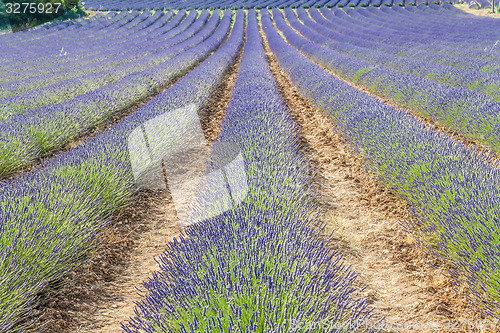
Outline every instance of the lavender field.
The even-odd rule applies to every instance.
[[[411,332],[497,332],[500,311],[500,20],[490,11],[493,2],[478,0],[460,6],[482,8],[482,16],[463,11],[452,1],[425,2],[406,0],[265,1],[85,0],[86,17],[52,22],[10,33],[7,20],[0,25],[0,115],[0,332]]]

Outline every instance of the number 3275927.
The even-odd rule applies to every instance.
[[[29,13],[33,14],[37,13],[41,14],[45,13],[46,14],[58,13],[62,3],[54,3],[56,4],[48,3],[44,4],[44,3],[5,3],[7,14],[14,14]]]

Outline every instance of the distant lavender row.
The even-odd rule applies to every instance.
[[[281,6],[287,7],[294,6],[306,6],[310,7],[317,6],[337,6],[341,7],[348,6],[352,7],[361,6],[395,6],[416,5],[416,0],[238,0],[234,1],[224,0],[195,0],[188,3],[182,0],[86,0],[84,3],[85,8],[93,10],[118,10],[145,9],[162,9],[167,8],[171,9],[202,8],[211,8],[209,7],[219,8],[223,7],[230,8],[265,8],[268,6],[276,7]],[[417,4],[423,4],[427,5],[433,3],[437,4],[454,3],[454,0],[419,0]],[[477,0],[478,4],[489,5],[488,0]]]
[[[153,93],[179,76],[205,58],[207,54],[199,51],[205,49],[207,45],[213,45],[213,39],[220,40],[226,33],[228,16],[217,30],[212,34],[219,21],[219,12],[217,9],[213,14],[206,28],[191,40],[189,39],[177,46],[172,58],[157,65],[132,74],[97,89],[63,102],[42,108],[35,109],[31,112],[10,118],[8,122],[0,124],[0,177],[13,172],[24,165],[30,165],[36,158],[57,150],[81,135],[92,129],[124,109]]]
[[[26,54],[21,51],[28,46],[47,46],[48,40],[55,44],[59,39],[50,38],[56,36],[61,38],[61,40],[67,40],[66,36],[62,36],[62,29],[55,28],[44,33],[40,33],[35,35],[23,33],[7,34],[3,36],[6,41],[6,47],[1,49],[2,55],[2,60],[14,63],[25,58],[32,58],[36,56],[36,50],[25,50]],[[69,31],[69,36],[74,35],[77,41],[79,41],[78,34],[79,30],[86,31],[82,37],[85,38],[101,38],[107,35],[112,29],[116,29],[124,26],[131,21],[137,16],[138,12],[133,13],[124,12],[116,14],[111,13],[92,22],[81,26],[73,32]],[[11,57],[16,55],[16,59]]]
[[[102,29],[100,35],[93,34],[89,23],[86,28],[82,28],[75,30],[75,35],[71,36],[71,32],[64,32],[65,28],[52,35],[51,39],[39,38],[34,40],[22,41],[16,40],[16,34],[7,34],[12,38],[5,38],[5,44],[11,43],[3,49],[2,61],[8,67],[2,68],[1,81],[10,73],[18,73],[22,70],[31,70],[34,68],[48,72],[45,67],[53,64],[64,63],[76,59],[82,59],[82,55],[91,54],[98,55],[100,50],[97,43],[103,43],[103,40],[107,41],[106,45],[100,45],[105,49],[113,47],[116,43],[123,43],[123,38],[137,34],[138,30],[144,31],[144,26],[141,25],[148,22],[148,12],[137,16],[131,21],[127,19],[118,26],[118,22],[106,28]],[[37,52],[42,56],[37,59],[42,63],[40,64],[32,60],[37,60],[36,55]],[[60,50],[65,47],[68,52],[65,56]],[[134,24],[134,20],[142,20],[141,24]],[[159,17],[155,15],[149,18],[150,21]],[[24,47],[28,52],[22,52]],[[26,66],[30,63],[33,68]],[[72,38],[66,39],[69,34]],[[87,41],[87,47],[85,47],[85,41]],[[111,33],[116,31],[116,35]]]
[[[494,64],[495,60],[493,55],[488,55],[477,42],[469,45],[482,50],[481,54],[485,59],[477,65],[477,59],[465,59],[463,55],[453,55],[459,51],[457,50],[467,45],[453,42],[457,39],[462,40],[466,36],[471,36],[471,34],[463,34],[446,31],[451,30],[457,30],[457,27],[451,26],[436,27],[432,35],[417,32],[411,29],[403,34],[386,27],[386,22],[378,17],[383,15],[391,18],[401,12],[411,13],[406,9],[400,8],[396,10],[391,9],[381,10],[372,8],[366,9],[360,8],[343,10],[335,9],[333,13],[325,8],[318,10],[314,8],[308,11],[315,23],[311,26],[311,17],[305,23],[312,27],[321,25],[320,30],[329,38],[387,54],[391,57],[408,58],[419,61],[423,56],[425,61],[445,65],[450,65],[454,67],[465,67],[464,69],[476,70],[481,69],[486,72],[485,66]],[[410,23],[416,17],[415,13],[404,19]],[[447,44],[446,40],[450,40],[452,47],[441,48],[438,46]],[[370,25],[370,17],[375,17],[372,21],[379,21],[380,26],[374,24]],[[472,22],[469,30],[474,30],[479,24]],[[301,19],[307,15],[300,14]],[[376,37],[372,31],[377,30]],[[494,43],[488,48],[489,52]],[[441,38],[441,34],[447,36]],[[357,16],[355,20],[352,16]],[[477,41],[477,37],[472,37]]]
[[[402,50],[396,56],[391,52],[384,52],[384,44],[363,41],[356,37],[339,34],[332,30],[324,28],[332,24],[324,19],[318,10],[314,9],[309,10],[310,18],[303,9],[297,9],[298,16],[304,24],[314,30],[317,34],[307,35],[311,40],[345,54],[359,58],[371,63],[418,76],[452,86],[461,87],[470,90],[478,90],[495,100],[500,100],[500,70],[493,67],[493,63],[489,63],[482,70],[457,68],[442,64],[442,54],[435,54],[429,53],[425,61],[406,56]],[[367,10],[362,9],[355,12],[366,14]],[[405,34],[405,40],[411,39],[411,34]],[[467,62],[477,64],[473,59],[468,59]],[[433,58],[434,62],[429,63],[429,59]],[[392,45],[386,48],[392,49]],[[378,27],[379,31],[384,28]],[[496,67],[500,67],[500,62]],[[486,72],[488,68],[492,70]]]
[[[92,91],[130,75],[148,69],[164,62],[183,52],[187,49],[194,46],[209,35],[217,25],[219,17],[215,14],[206,28],[202,30],[211,14],[204,10],[197,19],[197,12],[192,12],[179,26],[175,27],[156,39],[151,46],[140,48],[131,47],[130,54],[121,58],[113,57],[108,61],[95,63],[83,68],[63,70],[53,75],[43,75],[38,78],[4,84],[0,84],[0,86],[11,92],[8,96],[0,99],[0,121],[5,121],[16,115],[33,111],[38,112],[41,107],[55,104]],[[15,95],[16,91],[23,92]]]
[[[488,26],[484,21],[465,17],[443,7],[432,5],[432,7],[425,6],[411,7],[395,7],[378,9],[374,8],[356,8],[332,9],[333,13],[322,12],[330,23],[330,29],[335,30],[344,35],[347,27],[354,30],[353,37],[366,40],[371,40],[386,44],[391,47],[412,51],[421,50],[432,54],[445,54],[455,52],[459,49],[463,48],[462,52],[469,52],[471,56],[478,58],[488,56],[480,47],[478,52],[477,46],[496,41],[494,33],[489,32]],[[405,30],[404,35],[397,29],[405,22]],[[500,26],[496,21],[491,23],[489,29]],[[475,33],[484,34],[483,38],[478,38]],[[374,34],[374,29],[378,30],[379,34]]]
[[[51,46],[57,43],[53,40],[45,41],[42,39],[37,47],[37,42],[28,40],[4,49],[5,54],[2,57],[2,66],[0,70],[0,77],[8,76],[11,73],[21,72],[20,71],[37,69],[41,71],[45,71],[44,66],[56,64],[63,64],[67,61],[80,59],[90,55],[98,55],[100,52],[98,47],[87,53],[85,47],[72,48],[71,53],[65,55],[61,53],[63,46],[56,48]],[[88,29],[83,29],[79,37],[84,40],[88,39],[92,40],[96,36],[98,41],[110,35],[114,25],[118,30],[120,26],[126,26],[131,18],[124,18],[108,26],[109,30],[102,26],[101,34],[92,33],[92,29],[88,23]],[[6,34],[9,41],[13,41],[20,32],[13,34]],[[66,46],[81,42],[78,37],[69,41]],[[59,39],[62,32],[53,33],[57,38],[54,40],[63,40],[63,38]],[[108,22],[114,21],[118,15],[109,18]],[[36,56],[41,53],[44,57]]]
[[[330,248],[314,228],[317,206],[313,203],[308,163],[300,151],[296,125],[287,111],[268,66],[258,27],[255,11],[249,11],[246,43],[240,67],[219,138],[214,142],[215,160],[224,158],[225,151],[215,149],[229,142],[236,144],[243,154],[250,191],[244,201],[221,215],[192,225],[176,240],[170,242],[159,260],[161,270],[143,284],[147,291],[146,298],[139,304],[137,317],[124,326],[125,332],[294,332],[334,332],[334,330],[306,328],[312,324],[322,321],[338,324],[362,320],[370,313],[364,301],[356,298],[356,291],[353,287],[354,273],[342,264],[339,253]],[[203,200],[216,201],[220,199],[211,195]]]
[[[348,36],[350,41],[361,47],[368,47],[397,56],[402,56],[423,61],[450,66],[461,69],[479,70],[487,72],[496,71],[495,67],[490,66],[489,62],[496,59],[487,55],[495,43],[491,43],[484,52],[484,48],[478,45],[472,46],[477,50],[482,50],[483,54],[488,58],[483,60],[476,57],[473,61],[467,59],[460,53],[464,52],[455,44],[455,47],[448,48],[448,52],[433,52],[433,45],[441,45],[443,42],[432,35],[427,35],[428,39],[427,46],[423,48],[405,49],[401,42],[404,41],[401,37],[396,37],[401,34],[396,31],[392,34],[387,32],[384,28],[378,27],[375,29],[380,31],[380,35],[374,35],[372,31],[364,30],[362,34],[356,33],[357,30],[366,26],[359,20],[353,21],[344,11],[334,10],[336,14],[322,8],[320,10],[323,16],[327,18],[329,22],[320,19],[318,22],[331,30],[335,27],[348,27],[353,31],[355,36],[349,35],[349,31],[344,29],[337,32],[344,36]],[[415,18],[415,14],[411,14],[411,7],[401,8],[395,7],[394,9],[388,8],[377,9],[373,8],[369,8],[365,10],[360,9],[355,11],[366,16],[382,17],[392,20],[396,20],[399,15],[404,15],[403,21],[411,22]],[[464,17],[464,12],[458,10],[452,6],[444,5],[443,10],[449,11],[451,15],[455,16],[457,20]],[[466,18],[472,26],[469,30],[473,31],[475,26],[479,22],[475,16],[467,14]],[[418,29],[413,33],[409,32],[407,35],[410,42],[416,39],[420,39]],[[451,31],[448,35],[453,36],[458,27]],[[484,38],[476,38],[479,44]],[[415,13],[423,11],[415,9]],[[349,13],[355,13],[351,9]],[[436,40],[431,44],[429,41]],[[397,44],[393,45],[395,39]],[[430,14],[425,11],[425,15]],[[379,41],[374,43],[374,39]],[[423,42],[425,45],[425,38]]]
[[[355,10],[350,8],[345,10],[333,9],[333,12],[324,8],[320,10],[326,19],[328,28],[341,34],[365,40],[373,45],[378,43],[384,47],[384,52],[392,53],[396,55],[420,56],[422,52],[437,55],[442,55],[454,58],[464,58],[469,62],[473,62],[475,59],[499,64],[496,56],[500,55],[500,51],[491,48],[500,36],[496,31],[495,27],[500,28],[500,24],[497,19],[486,18],[482,20],[471,14],[467,16],[459,15],[455,12],[448,9],[444,9],[440,11],[424,6],[419,6],[418,10],[414,7],[400,8],[385,8],[378,10],[373,8],[366,10],[360,8]],[[397,26],[405,25],[405,33],[401,34]],[[420,26],[431,28],[428,32]],[[477,34],[481,34],[481,38],[477,38]],[[431,8],[441,8],[439,5]],[[418,19],[422,17],[426,19]]]
[[[445,23],[443,36],[447,33],[451,36],[469,36],[461,42],[460,37],[451,38],[451,40],[445,39],[444,43],[437,39],[434,43],[432,52],[443,53],[441,46],[458,51],[454,56],[459,57],[463,55],[459,52],[463,49],[471,56],[487,59],[482,48],[476,49],[479,44],[486,47],[498,40],[498,35],[496,32],[496,28],[500,27],[498,20],[493,17],[475,15],[458,9],[450,5],[438,6],[433,5],[429,6],[407,7],[405,12],[400,8],[395,11],[403,15],[402,20],[410,15],[421,17],[422,24],[426,24],[432,21],[438,21],[442,20]],[[480,33],[481,37],[477,39],[476,29]],[[392,13],[386,9],[390,17]],[[461,27],[460,32],[455,31]],[[493,50],[493,52],[498,52],[498,50]],[[433,33],[429,31],[430,36]],[[492,33],[491,28],[495,31]]]
[[[109,214],[128,203],[134,192],[133,176],[127,149],[127,137],[137,126],[166,112],[194,103],[201,107],[206,104],[220,82],[223,74],[234,58],[242,42],[242,31],[217,49],[230,30],[232,12],[228,11],[223,18],[219,29],[209,38],[184,56],[195,58],[214,54],[168,89],[106,131],[93,137],[77,147],[48,160],[42,167],[2,185],[0,196],[0,283],[0,332],[19,332],[31,321],[26,321],[38,298],[51,283],[59,281],[64,274],[82,263],[89,251],[97,247]],[[240,12],[236,26],[243,26],[244,14]],[[163,78],[164,73],[158,72],[156,80]],[[177,61],[177,68],[183,63]]]
[[[91,56],[61,63],[56,63],[52,65],[48,64],[41,69],[24,70],[20,72],[11,73],[0,78],[0,98],[3,97],[17,95],[35,89],[52,85],[61,81],[89,74],[106,73],[104,71],[116,68],[119,70],[123,65],[135,62],[142,58],[161,51],[166,48],[175,44],[174,36],[182,32],[186,34],[185,40],[190,36],[190,32],[186,30],[187,26],[193,23],[197,15],[195,14],[185,20],[186,24],[177,27],[178,23],[185,17],[185,11],[180,11],[170,22],[160,21],[153,31],[149,29],[151,37],[146,39],[144,36],[125,36],[123,40],[130,40],[130,43],[123,43],[126,45],[120,45],[104,47],[106,55]],[[68,44],[64,52],[72,52],[72,46]],[[71,81],[66,84],[72,86]],[[82,79],[81,83],[83,86],[84,82]],[[65,96],[66,99],[72,96]],[[100,82],[96,78],[96,83]],[[33,99],[33,95],[28,97]],[[56,89],[53,93],[57,93]],[[168,17],[171,15],[164,15]]]
[[[370,6],[368,11],[363,11],[362,8],[344,8],[347,14],[354,19],[358,19],[368,25],[357,29],[366,29],[374,25],[382,28],[381,32],[381,36],[386,35],[388,31],[395,32],[401,32],[398,28],[402,22],[406,23],[405,32],[413,40],[420,39],[423,43],[426,37],[431,37],[430,44],[437,44],[448,43],[447,46],[454,46],[448,42],[458,43],[465,41],[469,43],[473,42],[480,43],[486,40],[493,39],[494,35],[488,30],[488,26],[493,27],[500,25],[495,19],[484,17],[474,15],[460,10],[455,7],[447,5],[441,6],[432,4],[429,6],[421,5],[415,6],[397,7],[383,7],[378,10]],[[482,38],[474,40],[473,36],[477,37],[477,33],[485,34]],[[397,42],[401,40],[402,35],[393,35]],[[352,24],[356,24],[356,20],[352,20]],[[457,28],[462,26],[462,30]],[[435,36],[440,38],[432,38]]]
[[[350,35],[338,33],[332,29],[341,23],[334,23],[325,19],[316,8],[308,10],[311,19],[303,9],[297,10],[299,19],[307,26],[316,32],[318,43],[324,45],[351,56],[358,57],[370,62],[417,75],[449,85],[460,86],[468,89],[481,90],[496,99],[500,89],[495,89],[495,81],[500,81],[500,71],[496,70],[486,71],[487,67],[479,71],[471,66],[467,68],[459,68],[443,64],[443,54],[429,52],[418,52],[416,57],[406,56],[403,46],[399,47],[382,42],[372,42]],[[370,11],[362,8],[358,10],[350,10],[349,12],[367,15]],[[406,42],[412,39],[412,33],[407,33],[401,40]],[[378,27],[381,36],[384,36],[384,27]],[[475,61],[463,59],[466,62],[478,65]],[[426,57],[425,61],[418,59],[425,53]],[[484,65],[492,69],[492,63],[488,62]],[[390,39],[391,31],[386,38]],[[391,39],[400,39],[396,37]]]
[[[161,9],[166,8],[172,9],[179,8],[220,8],[224,7],[231,8],[242,8],[246,7],[251,8],[270,6],[270,5],[275,6],[307,5],[312,6],[316,4],[325,5],[331,2],[332,0],[262,0],[239,0],[235,1],[221,0],[196,0],[188,4],[184,1],[180,0],[134,0],[130,1],[120,0],[112,0],[104,3],[101,1],[90,0],[85,2],[85,7],[89,9],[93,8],[95,10],[107,10],[111,9],[120,10],[139,9],[150,8],[148,9],[159,8]]]
[[[66,25],[66,23],[72,23],[73,28],[69,28],[70,30],[90,23],[95,24],[96,21],[102,22],[106,17],[110,18],[118,13],[117,12],[112,11],[105,13],[98,13],[90,17],[84,17],[68,21],[57,21],[37,26],[27,29],[19,31],[18,36],[20,40],[29,36],[33,38],[41,32],[46,32],[48,33],[56,31],[61,25]],[[9,34],[0,34],[0,40],[5,39],[3,38],[10,39],[13,37]]]
[[[262,24],[271,48],[283,69],[298,88],[300,93],[331,118],[337,130],[341,131],[366,162],[369,169],[379,176],[380,180],[410,203],[417,221],[414,225],[409,225],[408,229],[420,237],[427,249],[447,262],[446,266],[458,285],[466,284],[469,298],[479,309],[492,316],[500,317],[500,253],[497,245],[500,241],[500,166],[472,149],[446,135],[435,131],[404,111],[396,109],[340,80],[303,56],[292,46],[285,42],[274,26],[267,10],[263,15]]]
[[[457,87],[450,87],[413,75],[374,65],[358,58],[354,58],[311,42],[300,35],[313,39],[319,34],[298,22],[294,12],[290,9],[286,9],[288,22],[285,22],[280,11],[274,10],[274,19],[278,27],[282,32],[289,43],[293,45],[308,57],[331,70],[338,75],[350,81],[358,84],[381,96],[388,98],[399,105],[410,109],[425,117],[442,124],[455,131],[487,145],[496,151],[500,151],[500,103],[489,99],[483,94]],[[292,26],[299,31],[301,35],[295,32],[288,24]]]
[[[28,44],[42,47],[42,43],[48,41],[55,36],[59,36],[64,40],[69,40],[68,37],[73,36],[78,40],[77,32],[82,32],[91,35],[91,34],[98,38],[106,34],[107,30],[115,28],[118,29],[123,28],[126,24],[131,22],[139,16],[140,12],[136,11],[134,12],[110,12],[105,15],[98,16],[96,19],[88,19],[84,18],[75,20],[74,22],[80,22],[81,25],[67,26],[62,22],[58,22],[53,26],[47,29],[35,31],[28,33],[24,30],[18,33],[5,35],[3,37],[6,47],[1,50],[2,54],[9,53],[12,48],[20,47]],[[68,29],[68,35],[64,35],[61,30]],[[98,26],[102,31],[97,30]]]
[[[72,58],[74,57],[65,58],[71,55],[72,50],[71,44],[67,45],[65,51],[62,47],[58,52],[59,56],[51,59],[52,61],[46,63],[43,67],[25,68],[22,70],[17,70],[0,76],[0,84],[48,75],[56,75],[62,71],[72,70],[79,71],[91,66],[93,62],[99,63],[107,61],[113,61],[109,57],[124,57],[128,54],[135,54],[134,49],[129,46],[125,39],[120,44],[115,44],[110,41],[111,45],[103,47],[110,55],[104,53],[100,54],[93,54],[82,57]],[[139,44],[145,39],[144,46],[153,41],[148,42],[149,38],[144,37],[149,33],[152,38],[165,33],[177,25],[184,17],[184,11],[179,11],[178,16],[174,16],[173,12],[170,11],[151,24],[154,19],[155,14],[145,21],[151,23],[139,31],[127,37],[133,39]]]
[[[152,39],[163,32],[160,28],[172,17],[173,12],[164,14],[160,11],[152,15],[148,12],[141,13],[135,12],[129,13],[121,19],[105,27],[92,27],[90,23],[71,32],[69,27],[52,34],[49,40],[45,40],[46,35],[42,34],[33,40],[19,40],[18,33],[10,34],[6,42],[19,41],[18,45],[2,49],[5,53],[2,58],[6,59],[0,73],[0,82],[6,82],[15,79],[21,79],[28,76],[23,72],[43,74],[68,68],[75,68],[89,64],[93,61],[97,61],[111,58],[121,48],[131,48],[133,43],[152,43]],[[121,15],[116,15],[107,20],[107,24]]]
[[[3,57],[10,60],[3,63],[1,82],[7,73],[16,73],[20,71],[37,69],[50,74],[50,65],[57,64],[64,65],[73,60],[71,65],[76,66],[82,65],[74,60],[82,60],[81,64],[85,64],[85,57],[91,56],[110,57],[106,52],[110,48],[126,44],[127,37],[136,37],[147,31],[143,23],[148,24],[149,11],[140,15],[137,11],[128,14],[123,18],[105,27],[93,27],[89,24],[72,32],[63,29],[52,34],[44,34],[34,40],[23,41],[9,47],[5,47]],[[18,39],[17,34],[9,34],[10,38],[5,42],[13,42]],[[153,15],[154,20],[163,13]],[[107,21],[113,21],[118,15]],[[93,28],[98,28],[97,32]]]

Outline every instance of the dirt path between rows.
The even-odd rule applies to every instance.
[[[137,289],[142,287],[142,281],[146,280],[159,267],[155,260],[163,251],[165,245],[180,233],[181,229],[172,198],[167,190],[140,190],[130,206],[125,208],[114,216],[112,226],[107,234],[106,251],[100,251],[96,258],[78,272],[71,274],[66,278],[72,281],[52,295],[41,307],[45,313],[42,323],[46,332],[69,333],[79,332],[98,333],[115,333],[122,332],[121,323],[126,323],[130,317],[134,316],[134,302],[140,301],[141,297]],[[210,144],[220,134],[220,125],[230,97],[230,93],[235,81],[242,54],[243,47],[234,63],[223,77],[222,83],[214,93],[206,107],[200,112],[204,134]]]
[[[446,330],[429,329],[429,324],[437,322],[444,326],[447,320],[463,318],[471,319],[475,316],[466,310],[463,298],[458,297],[440,269],[430,268],[430,259],[415,246],[412,236],[404,232],[399,219],[410,219],[407,203],[377,183],[374,177],[365,170],[362,160],[352,153],[349,146],[341,136],[334,131],[332,123],[310,103],[303,99],[282,70],[266,44],[266,50],[271,69],[277,80],[282,94],[296,122],[301,126],[303,143],[307,155],[316,169],[315,181],[322,199],[323,221],[327,223],[325,235],[334,230],[336,235],[330,246],[342,249],[347,263],[359,274],[358,283],[367,287],[364,293],[378,314],[376,318],[386,317],[384,323],[422,323],[422,329],[406,330],[391,330],[395,332],[445,332]]]

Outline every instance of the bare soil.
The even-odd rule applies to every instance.
[[[141,190],[136,193],[136,197],[131,205],[123,209],[114,216],[112,225],[107,233],[106,247],[98,252],[93,260],[78,271],[65,277],[70,283],[65,283],[62,288],[53,292],[37,311],[45,313],[39,326],[44,326],[46,332],[65,333],[74,332],[115,333],[122,332],[121,323],[125,324],[130,317],[134,316],[134,302],[142,300],[136,288],[141,288],[142,284],[158,267],[155,259],[163,252],[165,245],[180,233],[181,228],[170,192],[164,190]],[[235,81],[242,54],[241,50],[236,60],[224,76],[222,83],[214,93],[206,107],[201,112],[202,128],[208,142],[213,142],[220,132],[220,125],[230,97],[230,93]]]
[[[403,231],[400,221],[411,219],[406,202],[378,183],[374,176],[367,172],[362,160],[354,154],[344,138],[335,131],[330,120],[300,95],[287,76],[280,68],[266,43],[267,56],[273,73],[277,79],[282,94],[295,120],[301,127],[304,147],[316,170],[315,182],[322,198],[323,220],[327,225],[325,236],[334,230],[336,236],[331,243],[332,247],[342,249],[347,264],[352,266],[359,275],[358,280],[359,286],[367,286],[363,294],[374,308],[377,314],[374,320],[385,317],[385,323],[419,323],[423,325],[421,332],[446,332],[429,328],[429,324],[437,321],[442,325],[446,325],[446,320],[471,319],[479,317],[466,308],[464,297],[456,294],[440,268],[433,268],[430,264],[438,264],[418,248],[412,235]],[[400,333],[406,330],[386,330]]]
[[[475,9],[469,8],[469,7],[468,3],[471,1],[465,1],[466,3],[460,4],[455,4],[454,6],[459,9],[468,13],[471,14],[479,16],[485,16],[495,18],[500,18],[500,14],[499,12],[493,13],[491,8],[485,9]]]
[[[69,274],[66,278],[69,283],[64,283],[62,288],[54,291],[40,307],[39,311],[43,311],[44,315],[42,322],[47,332],[119,332],[119,322],[113,319],[119,316],[125,319],[133,314],[133,300],[138,300],[135,289],[148,274],[157,267],[152,257],[161,253],[165,243],[178,234],[180,227],[175,220],[175,209],[167,191],[142,190],[137,192],[133,204],[123,209],[113,217],[113,222],[106,233],[106,244],[104,249],[100,249],[92,260],[76,272]]]

